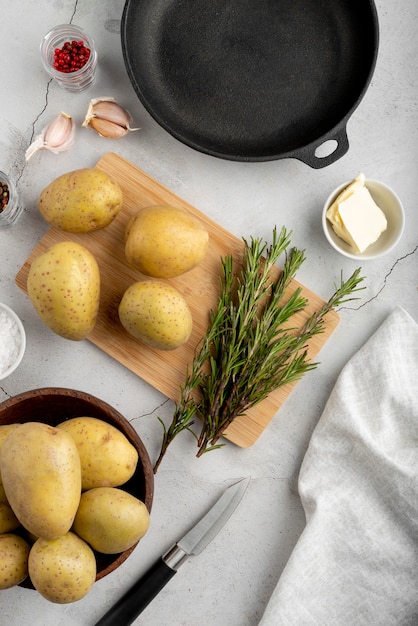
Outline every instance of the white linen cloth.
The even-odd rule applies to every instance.
[[[258,626],[418,626],[418,326],[406,311],[398,306],[366,343],[350,360],[342,370],[311,438],[299,475],[299,491],[306,517],[306,526],[291,555]]]

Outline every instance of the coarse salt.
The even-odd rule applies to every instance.
[[[16,321],[9,316],[7,312],[0,310],[0,375],[7,371],[14,363],[18,357],[22,341],[20,331]]]

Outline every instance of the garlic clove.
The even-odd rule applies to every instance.
[[[87,117],[98,117],[101,119],[105,119],[126,128],[132,120],[130,113],[117,103],[115,99],[110,97],[108,98],[97,98],[90,101]]]
[[[74,142],[75,130],[75,125],[71,116],[62,111],[57,117],[48,124],[34,140],[27,149],[25,155],[26,162],[37,152],[44,149],[52,152],[58,154],[71,148]]]
[[[105,138],[109,138],[114,139],[120,138],[128,133],[128,128],[120,126],[110,121],[105,119],[97,118],[93,117],[89,122],[89,126],[94,130],[101,136]]]
[[[125,109],[112,97],[93,98],[90,102],[86,116],[82,126],[89,126],[104,137],[111,138],[118,138],[124,136],[129,131],[139,130],[139,128],[131,128],[130,124],[132,120],[130,113]]]
[[[70,138],[73,138],[73,132],[75,127],[71,117],[62,111],[54,122],[47,126],[44,139],[46,144],[51,148],[59,148],[63,145],[67,145]]]

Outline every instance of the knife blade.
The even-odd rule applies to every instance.
[[[192,555],[198,555],[213,539],[225,524],[236,508],[244,495],[250,481],[249,477],[237,482],[227,488],[210,510],[178,541],[161,557],[148,570],[115,604],[94,626],[129,626],[157,595],[175,574],[183,563]]]

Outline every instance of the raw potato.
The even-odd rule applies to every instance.
[[[138,460],[138,454],[135,448],[121,431],[104,421],[97,418],[85,416],[70,419],[58,425],[59,428],[69,433],[74,439],[80,456],[81,466],[82,486],[83,490],[101,486],[120,486],[132,477],[135,471]]]
[[[0,590],[8,589],[21,583],[28,576],[28,559],[30,547],[26,541],[18,535],[5,533],[0,535]]]
[[[152,347],[162,350],[171,350],[179,347],[187,341],[192,331],[193,323],[191,312],[186,301],[180,292],[170,285],[157,281],[144,281],[135,283],[128,288],[123,295],[118,310],[120,321],[127,332],[135,338]]]
[[[7,499],[3,485],[0,485],[0,534],[11,532],[19,527],[20,523],[13,511]]]
[[[0,425],[0,458],[1,456],[1,449],[4,442],[7,437],[13,430],[19,426],[19,424],[15,423],[11,424],[6,424]],[[0,487],[2,486],[1,469],[0,471]]]
[[[143,502],[121,489],[109,487],[100,487],[86,491],[82,494],[79,507],[74,521],[73,530],[96,550],[106,554],[114,554],[123,552],[136,544],[145,534],[149,528],[150,520],[148,509]]]
[[[122,207],[123,197],[119,184],[105,172],[95,168],[86,168],[72,171],[62,175],[53,181],[41,192],[38,204],[39,211],[48,223],[60,229],[68,232],[79,233],[91,232],[105,227],[113,221]]]
[[[53,245],[44,253],[35,258],[29,270],[27,282],[28,295],[41,320],[55,333],[67,339],[77,341],[86,337],[94,328],[98,312],[100,300],[100,274],[96,259],[84,246],[70,241],[65,241]]]
[[[16,516],[24,527],[32,534],[47,539],[54,538],[64,534],[71,528],[81,496],[81,470],[79,454],[73,438],[66,432],[39,422],[28,422],[21,425],[10,434],[3,444],[0,458],[3,484],[8,501]]]
[[[0,534],[11,532],[16,529],[21,524],[11,508],[6,496],[1,477],[1,462],[0,464]],[[1,457],[1,450],[4,443],[9,434],[19,426],[19,424],[16,423],[12,424],[6,424],[0,425],[0,459]]]
[[[29,575],[34,587],[43,597],[52,602],[61,604],[75,602],[87,595],[96,579],[96,562],[94,554],[90,547],[80,538],[72,532],[69,532],[53,540],[38,539],[31,548],[29,556]]]
[[[125,234],[125,254],[129,263],[146,275],[158,278],[169,278],[178,276],[196,267],[204,258],[208,249],[209,235],[205,227],[191,214],[185,210],[169,206],[162,206],[158,205],[144,208],[129,220]]]

